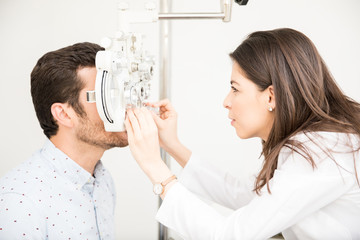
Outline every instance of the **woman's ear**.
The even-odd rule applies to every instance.
[[[74,123],[72,117],[72,108],[67,105],[69,104],[59,103],[53,103],[51,107],[51,112],[55,121],[60,125],[62,125],[70,128],[74,126]]]
[[[269,108],[272,108],[274,110],[276,107],[275,98],[274,89],[272,85],[271,85],[267,88],[268,96],[268,100]]]

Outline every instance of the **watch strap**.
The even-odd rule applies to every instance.
[[[161,182],[161,185],[165,188],[166,185],[172,181],[178,178],[174,175],[172,175],[172,176],[165,180],[166,181]]]

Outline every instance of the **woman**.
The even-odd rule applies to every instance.
[[[154,184],[154,189],[164,200],[157,214],[158,221],[180,233],[187,239],[265,239],[281,232],[286,239],[360,239],[360,187],[358,174],[360,157],[360,105],[343,94],[336,84],[312,42],[300,32],[290,29],[277,29],[270,31],[253,32],[230,56],[233,61],[230,92],[224,101],[224,107],[229,110],[229,116],[238,136],[243,139],[258,137],[262,139],[264,161],[263,166],[254,183],[241,179],[237,179],[224,173],[191,155],[190,151],[179,142],[176,132],[176,113],[169,102],[165,100],[149,105],[160,108],[160,118],[144,108],[140,109],[128,110],[126,124],[131,152],[140,166]],[[159,144],[184,168],[180,182],[176,179],[161,159],[159,151]],[[222,216],[196,196],[202,196],[235,210],[230,216]]]

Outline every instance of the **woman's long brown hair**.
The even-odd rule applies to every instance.
[[[250,34],[234,52],[230,54],[231,58],[238,63],[248,78],[256,84],[261,92],[273,85],[276,104],[275,119],[270,133],[266,142],[263,142],[264,163],[255,183],[255,191],[259,194],[261,189],[266,185],[269,192],[269,182],[272,177],[277,166],[277,162],[280,151],[284,146],[290,148],[304,156],[314,168],[315,163],[310,154],[300,143],[289,138],[301,132],[308,132],[325,131],[350,133],[357,134],[360,138],[360,104],[344,95],[336,83],[311,40],[302,33],[292,29],[284,28],[268,31],[260,31]],[[354,166],[356,175],[356,161],[354,157]],[[325,150],[327,155],[330,151]]]

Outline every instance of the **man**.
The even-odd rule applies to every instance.
[[[31,74],[31,92],[34,106],[40,125],[48,139],[42,149],[37,152],[29,159],[3,177],[0,181],[0,239],[114,239],[114,223],[115,191],[112,178],[107,170],[103,166],[100,160],[105,150],[115,147],[123,147],[128,145],[126,132],[117,133],[105,132],[103,124],[97,112],[95,104],[86,102],[86,92],[95,88],[96,71],[95,64],[95,55],[100,50],[104,50],[100,46],[90,43],[79,43],[46,54],[39,59]]]

